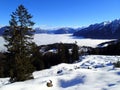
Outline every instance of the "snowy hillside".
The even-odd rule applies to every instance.
[[[1,78],[0,81],[0,90],[120,90],[120,69],[118,68],[114,68],[112,63],[118,61],[120,58],[120,56],[100,56],[92,55],[90,56],[82,56],[84,57],[80,58],[80,62],[79,62],[72,64],[60,64],[49,69],[44,70],[36,72],[33,73],[34,79],[22,82],[17,82],[12,84],[8,83],[8,78],[4,79]],[[49,80],[52,80],[53,86],[54,87],[47,87],[46,84]]]

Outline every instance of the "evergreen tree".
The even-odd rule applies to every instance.
[[[0,78],[4,77],[4,65],[5,67],[4,63],[5,65],[3,58],[4,60],[4,56],[0,51]]]
[[[31,63],[30,61],[31,59],[31,54],[32,44],[33,46],[32,42],[33,36],[32,38],[33,34],[32,34],[33,32],[32,27],[34,24],[35,23],[31,21],[32,15],[28,13],[27,9],[22,5],[18,6],[18,7],[15,12],[12,12],[11,16],[11,20],[9,22],[10,26],[6,29],[3,36],[6,42],[5,47],[6,45],[9,54],[9,58],[10,62],[9,60],[10,70],[9,70],[10,72],[11,82],[18,81],[26,80],[27,79],[31,78],[32,73],[34,69],[34,68]]]
[[[3,78],[5,76],[4,73],[4,65],[3,60],[0,60],[0,78]]]
[[[33,49],[32,62],[33,66],[37,69],[35,70],[41,70],[45,68],[44,64],[43,59],[42,53],[39,51],[39,47],[35,44],[33,42],[33,47],[32,51]]]
[[[79,55],[78,50],[79,49],[77,45],[77,43],[76,41],[74,45],[73,43],[72,53],[71,57],[72,61],[73,62],[79,59]]]
[[[118,62],[114,63],[114,67],[119,68],[120,68],[120,61],[116,61]]]
[[[69,51],[68,46],[66,46],[64,47],[65,51],[66,62],[69,63],[70,63],[70,55]]]
[[[58,47],[58,55],[61,63],[68,63],[69,61],[69,52],[67,47],[64,47],[66,46],[62,43],[60,43]]]

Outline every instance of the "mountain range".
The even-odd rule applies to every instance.
[[[76,29],[67,27],[62,27],[64,28],[51,29],[46,29],[48,30],[39,28],[34,28],[35,31],[34,34],[40,34],[44,33],[51,34],[72,34],[78,30],[80,30],[80,28]],[[3,26],[5,27],[1,27],[0,30],[0,34],[1,36],[4,32],[5,28],[9,27],[7,26]]]
[[[75,36],[80,36],[81,38],[81,36],[86,38],[101,39],[120,39],[120,19],[116,19],[116,20],[110,22],[110,21],[99,23],[91,25],[78,31],[73,34]]]
[[[78,29],[71,28],[67,27],[63,27],[63,28],[54,29],[50,29],[49,31],[49,29],[45,30],[40,28],[35,28],[35,33],[38,33],[36,34],[41,33],[54,34],[71,34],[77,31]]]
[[[88,38],[99,39],[120,39],[120,19],[118,19],[111,21],[107,21],[100,23],[92,24],[87,27],[77,28],[76,29],[74,28],[65,27],[56,29],[51,29],[53,30],[49,29],[45,30],[46,29],[37,28],[33,29],[35,30],[35,34],[47,33],[48,34],[73,34],[73,36]],[[6,27],[5,25],[5,27],[1,27],[0,30],[0,35],[2,35]]]

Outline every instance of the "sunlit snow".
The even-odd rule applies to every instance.
[[[28,80],[23,82],[19,82],[13,83],[12,84],[8,83],[8,78],[4,79],[1,78],[0,81],[0,90],[119,90],[120,88],[120,69],[118,68],[114,68],[113,64],[111,63],[118,61],[120,58],[120,56],[103,56],[91,55],[89,56],[83,56],[80,60],[80,61],[73,64],[64,64],[64,63],[54,66],[49,69],[44,70],[35,72],[33,73],[34,79]],[[53,84],[53,87],[47,87],[46,84],[49,80],[52,80]]]

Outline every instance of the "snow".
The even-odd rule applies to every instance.
[[[79,58],[81,59],[77,62],[72,64],[67,64],[63,63],[52,67],[50,69],[46,69],[41,71],[37,71],[33,73],[34,79],[29,80],[22,82],[18,82],[10,84],[8,81],[8,78],[1,78],[0,81],[0,90],[120,90],[120,68],[114,68],[113,64],[111,63],[117,62],[120,58],[120,56],[111,56],[93,55],[90,55],[81,57]],[[52,80],[53,86],[54,87],[48,87],[47,88],[46,83],[50,81],[48,80]]]
[[[110,24],[112,22],[110,21],[106,21],[102,23],[105,25],[103,26]]]
[[[0,37],[0,51],[5,51],[6,49],[4,46],[5,42],[3,38],[4,37]]]

